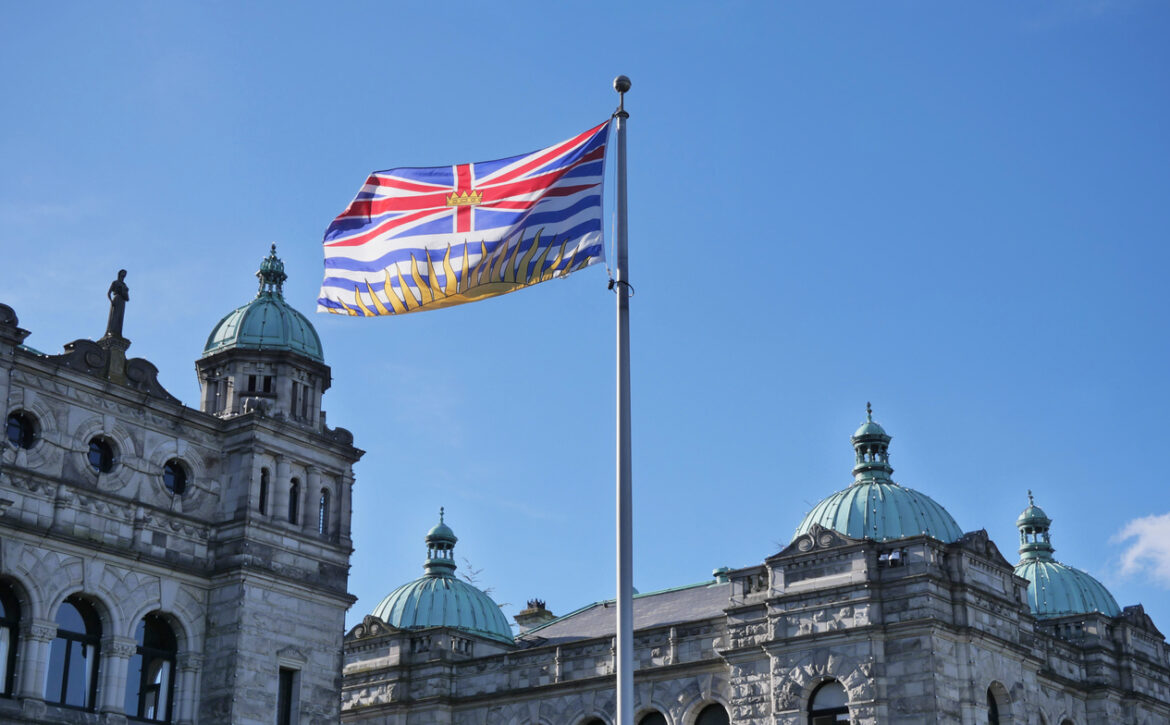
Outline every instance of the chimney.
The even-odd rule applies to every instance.
[[[547,609],[545,601],[539,599],[527,600],[527,608],[515,615],[514,619],[518,626],[521,634],[556,618],[554,614]]]

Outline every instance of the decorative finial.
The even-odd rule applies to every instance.
[[[619,93],[619,108],[615,111],[615,115],[622,115],[623,118],[626,117],[624,109],[624,94],[630,90],[632,84],[629,78],[624,75],[619,75],[614,79],[613,84],[614,89]]]
[[[272,243],[269,255],[262,262],[256,274],[260,281],[258,295],[266,292],[271,293],[282,294],[282,286],[287,277],[284,271],[284,263],[276,256],[276,244]]]
[[[1033,494],[1030,488],[1027,492],[1028,497],[1029,501],[1029,506],[1034,506]]]
[[[444,518],[445,508],[441,506],[440,511],[440,523],[444,523]]]
[[[872,422],[872,408],[870,402],[867,401],[867,407],[866,405],[867,413],[867,422]]]

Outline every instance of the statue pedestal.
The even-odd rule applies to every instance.
[[[112,336],[108,334],[97,341],[98,345],[107,351],[107,363],[104,371],[104,376],[113,381],[122,384],[126,384],[126,350],[131,346],[131,341],[125,338]]]

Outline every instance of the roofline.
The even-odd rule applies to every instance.
[[[598,606],[606,606],[616,602],[616,599],[607,599],[593,602],[527,630],[517,636],[516,640],[541,630],[553,624]],[[706,581],[643,593],[634,594],[632,598],[637,599],[690,589],[730,583],[731,582],[719,582],[714,579]]]

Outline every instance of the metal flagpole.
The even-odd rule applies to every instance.
[[[615,237],[616,271],[614,283],[617,299],[617,608],[616,644],[617,676],[616,725],[633,725],[633,630],[632,537],[632,489],[629,338],[629,297],[627,244],[626,126],[627,113],[624,108],[624,95],[631,87],[631,79],[621,74],[614,81],[614,88],[619,94],[619,105],[614,114],[617,144],[616,190],[617,212]]]

